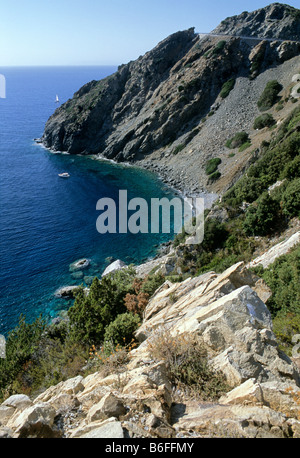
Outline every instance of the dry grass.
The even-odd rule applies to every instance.
[[[120,374],[126,370],[126,366],[130,360],[130,353],[137,345],[133,338],[129,344],[125,344],[125,337],[124,339],[124,345],[119,344],[115,345],[111,342],[106,342],[97,350],[94,344],[91,348],[89,352],[89,357],[93,367],[99,370],[105,376],[112,374]]]
[[[300,389],[299,391],[295,391],[291,386],[284,391],[289,395],[290,395],[295,403],[296,410],[295,415],[295,416],[299,421],[300,419]]]
[[[172,335],[170,331],[163,327],[155,332],[148,344],[148,351],[152,358],[165,363],[169,376],[171,382],[175,388],[186,395],[199,397],[203,400],[216,400],[225,392],[229,390],[223,374],[214,372],[209,366],[207,358],[207,352],[203,343],[199,337],[188,334],[180,334]]]

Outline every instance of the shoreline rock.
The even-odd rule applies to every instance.
[[[117,261],[112,262],[104,271],[102,274],[102,278],[103,277],[111,273],[113,273],[117,271],[128,267],[124,262],[120,260],[115,260]]]
[[[54,294],[56,297],[65,298],[74,298],[76,293],[79,289],[80,287],[76,285],[74,286],[65,286],[58,289]]]

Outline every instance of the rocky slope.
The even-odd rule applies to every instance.
[[[274,3],[269,7],[260,9],[250,13],[246,11],[241,14],[224,20],[212,33],[224,33],[252,37],[264,37],[272,39],[275,38],[283,39],[298,40],[300,31],[299,10],[289,6],[278,3]]]
[[[182,190],[199,192],[205,190],[221,193],[232,184],[252,160],[253,152],[259,148],[261,138],[253,128],[253,121],[259,113],[257,101],[269,79],[277,79],[288,92],[294,75],[299,72],[299,60],[300,42],[290,40],[300,40],[299,10],[276,3],[260,10],[224,20],[213,33],[222,35],[201,37],[191,29],[173,34],[137,60],[121,66],[115,74],[101,81],[93,81],[85,85],[68,101],[56,110],[47,123],[41,140],[46,147],[56,151],[67,151],[71,154],[94,154],[119,161],[133,162],[156,171],[170,184]],[[226,140],[240,130],[246,130],[250,135],[253,146],[233,159],[228,157],[229,151],[225,146]],[[209,183],[204,169],[206,161],[215,156],[222,158],[222,181]],[[235,85],[228,97],[224,98],[219,94],[223,86],[230,79],[235,79]],[[243,35],[273,38],[274,40],[247,40]]]
[[[113,366],[108,374],[100,370],[87,376],[80,375],[51,387],[33,399],[25,395],[12,395],[0,405],[0,437],[131,438],[192,438],[211,437],[276,438],[300,437],[300,372],[296,364],[279,349],[272,328],[271,315],[263,301],[271,294],[267,287],[247,269],[243,263],[238,263],[219,275],[211,272],[174,284],[167,281],[156,292],[145,309],[143,323],[136,333],[141,345],[129,353],[129,360],[121,367]],[[167,360],[159,357],[155,351],[169,345],[168,336],[178,343],[202,342],[208,354],[209,367],[226,377],[227,389],[223,396],[211,402],[195,397],[186,395],[172,385]]]

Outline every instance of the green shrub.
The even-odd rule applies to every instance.
[[[173,241],[173,246],[176,247],[181,244],[184,243],[188,235],[184,230],[180,233],[176,234],[176,235]]]
[[[234,87],[235,85],[235,80],[236,79],[232,78],[223,84],[220,94],[221,98],[226,98]]]
[[[283,89],[282,85],[275,80],[273,80],[268,82],[266,86],[257,103],[258,107],[261,111],[265,111],[269,109],[279,100],[278,96],[279,92]]]
[[[150,298],[159,287],[163,284],[165,280],[165,276],[161,273],[152,274],[149,274],[144,280],[141,287],[141,292],[147,294]]]
[[[41,317],[36,319],[33,323],[26,323],[25,316],[21,315],[20,317],[18,326],[8,334],[6,341],[6,358],[0,358],[0,399],[4,399],[5,393],[11,394],[11,385],[18,375],[30,361],[34,352],[38,349],[40,340],[46,326],[45,322]]]
[[[249,135],[245,132],[238,132],[233,138],[229,139],[226,143],[226,147],[227,147],[232,149],[240,147],[244,144],[250,142],[250,140]]]
[[[289,217],[300,216],[300,178],[298,178],[289,183],[284,192],[283,195],[282,199],[283,213]]]
[[[292,356],[292,350],[295,344],[296,343],[292,341],[294,336],[300,334],[300,316],[290,312],[286,314],[279,313],[273,320],[273,330],[276,337],[278,341],[280,347],[284,352],[290,356]]]
[[[247,235],[258,235],[263,236],[271,233],[275,226],[278,221],[278,217],[280,212],[280,208],[279,203],[272,198],[268,193],[269,192],[264,192],[255,204],[252,204],[247,210],[244,222],[243,227]]]
[[[184,144],[179,144],[179,145],[175,147],[172,151],[172,154],[176,155],[177,154],[183,150],[185,146]]]
[[[204,239],[202,243],[202,248],[207,251],[211,251],[223,246],[228,235],[228,232],[226,228],[225,224],[221,223],[217,220],[212,218],[205,221],[204,228]]]
[[[248,141],[244,143],[239,147],[239,152],[242,152],[247,149],[251,146],[251,142],[249,141]]]
[[[213,182],[218,180],[221,177],[221,173],[218,171],[216,171],[210,175],[209,176],[209,181]]]
[[[261,146],[261,156],[255,163],[251,165],[246,174],[238,180],[238,181],[223,197],[224,202],[235,207],[239,205],[244,201],[251,203],[258,198],[263,191],[268,189],[268,187],[280,179],[297,177],[299,160],[297,159],[300,148],[300,132],[296,129],[300,122],[300,110],[298,107],[279,128],[277,134],[270,143],[263,142]]]
[[[221,53],[224,49],[226,44],[226,41],[224,40],[220,40],[222,41],[219,41],[215,47],[212,52],[212,54],[217,55]]]
[[[290,162],[287,163],[281,175],[281,178],[285,178],[289,179],[300,178],[300,155],[298,156],[296,156],[296,158]]]
[[[104,340],[113,342],[114,345],[120,344],[121,345],[125,345],[129,344],[132,340],[134,336],[133,335],[140,323],[140,317],[136,314],[129,313],[125,313],[117,316],[115,320],[110,323],[106,328],[104,336]]]
[[[272,291],[272,297],[266,302],[273,316],[280,314],[281,316],[290,313],[296,314],[298,317],[300,314],[300,244],[298,244],[291,252],[278,258],[269,268],[264,271],[263,278]]]
[[[51,338],[43,338],[40,342],[38,348],[34,354],[29,364],[23,370],[14,385],[16,388],[17,392],[24,392],[31,393],[40,392],[64,380],[77,376],[81,368],[85,366],[88,355],[88,348],[84,348],[80,343],[62,342],[60,340]]]
[[[103,339],[106,326],[115,319],[118,314],[126,311],[124,303],[124,295],[115,289],[113,281],[107,275],[100,281],[96,276],[91,286],[87,297],[82,289],[78,294],[75,299],[74,305],[68,310],[68,316],[70,320],[70,338],[76,342],[81,342],[88,345],[100,343]]]
[[[275,123],[275,121],[272,115],[268,113],[266,113],[256,118],[254,122],[253,128],[256,129],[262,129],[265,127],[270,127],[274,125]]]
[[[276,106],[276,108],[275,106],[276,111],[281,111],[284,107],[284,103],[281,99]]]
[[[292,130],[299,124],[300,120],[300,107],[296,107],[292,112],[281,125],[278,132],[278,139],[281,140],[284,136],[285,134],[290,132]]]
[[[253,203],[260,195],[264,189],[264,185],[260,179],[254,176],[248,174],[243,177],[232,189],[228,191],[224,197],[224,200],[229,203],[231,202],[234,206],[242,203],[243,202]]]
[[[205,171],[207,175],[211,175],[212,173],[216,172],[220,163],[222,162],[220,158],[213,158],[209,160],[208,160],[205,166]]]

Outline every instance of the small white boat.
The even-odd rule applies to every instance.
[[[65,172],[57,175],[60,177],[65,178],[66,178],[70,177],[69,173]]]
[[[59,103],[59,99],[57,94],[56,97],[56,98],[55,102],[58,103]]]

